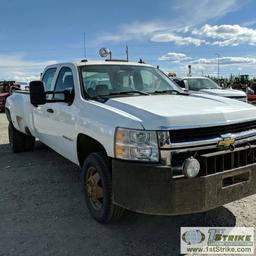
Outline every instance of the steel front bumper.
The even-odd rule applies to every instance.
[[[186,214],[206,211],[245,197],[256,193],[256,164],[250,165],[244,167],[210,175],[191,179],[185,178],[172,178],[171,168],[164,166],[159,166],[148,164],[143,164],[133,163],[125,161],[113,160],[112,165],[113,193],[113,199],[114,203],[132,211],[148,214],[163,215],[173,215]]]

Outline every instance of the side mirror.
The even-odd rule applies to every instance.
[[[73,91],[65,90],[63,91],[64,97],[64,102],[68,103],[72,103],[74,99],[74,95]]]
[[[183,91],[187,93],[189,90],[186,88],[181,88]]]
[[[35,106],[42,105],[46,104],[46,96],[45,92],[44,83],[41,81],[33,81],[29,83],[30,96],[30,100],[31,104]]]

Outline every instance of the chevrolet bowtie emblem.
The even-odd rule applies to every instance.
[[[217,143],[217,147],[221,149],[227,149],[234,150],[235,146],[234,147],[235,141],[236,140],[230,137],[227,138],[224,138]]]

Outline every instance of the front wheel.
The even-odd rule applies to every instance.
[[[92,153],[87,157],[83,166],[83,185],[86,203],[92,217],[101,223],[108,223],[115,220],[119,219],[123,215],[124,209],[112,203],[112,181],[110,169],[106,158],[103,153]]]

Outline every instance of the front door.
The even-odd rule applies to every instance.
[[[69,103],[61,102],[47,103],[38,107],[34,108],[34,121],[38,138],[41,141],[50,147],[57,152],[73,162],[76,162],[77,157],[76,154],[76,136],[75,129],[76,125],[77,109],[75,106],[74,102]],[[43,79],[47,92],[48,91],[53,88],[53,92],[62,92],[66,90],[70,91],[74,96],[75,94],[74,78],[73,74],[72,67],[67,66],[63,66],[58,73],[57,77],[53,78],[56,74],[53,75],[51,79],[46,79],[50,75],[47,75],[47,70]],[[48,99],[59,100],[64,100],[64,93],[60,94],[56,94],[53,96],[49,96]],[[53,86],[48,86],[51,82]]]
[[[56,151],[70,160],[76,162],[76,131],[77,115],[77,109],[74,102],[68,103],[61,102],[51,103],[47,103],[47,110],[49,121],[48,120],[49,126],[48,128],[49,130],[48,136],[50,140],[51,147]],[[75,95],[74,76],[71,67],[65,66],[60,69],[54,88],[54,92],[62,92],[67,89],[73,96],[75,99]],[[53,96],[53,100],[64,100],[64,94],[56,94]]]

